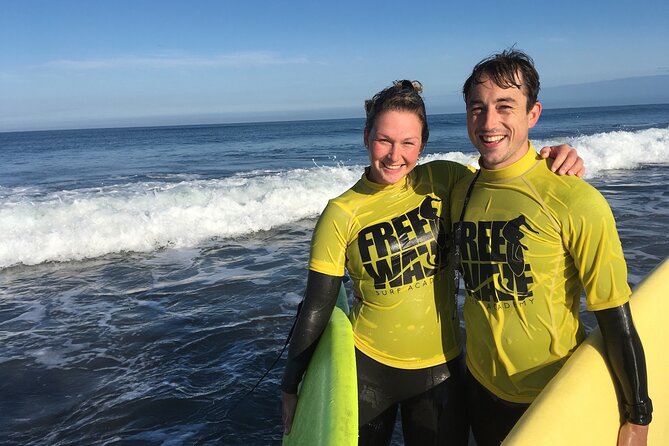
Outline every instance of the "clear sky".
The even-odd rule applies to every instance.
[[[544,88],[642,76],[669,75],[669,2],[662,0],[459,1],[269,0],[41,0],[0,0],[0,131],[27,129],[130,125],[156,125],[362,116],[362,101],[396,79],[407,78],[423,81],[429,113],[463,111],[458,92],[473,65],[483,57],[514,44],[534,57]]]

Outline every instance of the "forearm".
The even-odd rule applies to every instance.
[[[652,416],[652,405],[648,393],[646,365],[643,347],[640,339],[632,320],[629,304],[625,304],[618,307],[594,312],[602,333],[610,366],[623,398],[624,418],[632,424],[646,425],[650,423]]]
[[[328,322],[334,308],[343,278],[318,273],[313,271],[309,271],[305,296],[297,320],[290,343],[288,358],[282,381],[282,391],[293,394],[297,392],[297,388],[307,367],[319,339]]]

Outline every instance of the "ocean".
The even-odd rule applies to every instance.
[[[280,380],[286,354],[279,358],[305,285],[310,236],[317,217],[327,201],[356,182],[368,160],[362,142],[363,119],[342,119],[292,122],[0,133],[0,440],[5,445],[265,445],[281,443]],[[544,110],[540,122],[530,135],[536,147],[565,141],[576,147],[587,165],[587,179],[607,197],[616,217],[628,265],[630,284],[636,284],[669,254],[669,105],[632,106]],[[467,139],[464,113],[429,116],[431,135],[423,161],[446,159],[476,165],[475,151]],[[586,326],[593,328],[593,319],[585,315]],[[397,432],[393,444],[402,444]]]

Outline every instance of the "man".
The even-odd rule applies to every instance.
[[[619,434],[619,444],[645,444],[652,411],[651,401],[648,396],[643,348],[633,323],[628,303],[631,292],[627,283],[627,270],[613,216],[605,199],[597,190],[579,178],[552,174],[548,162],[539,158],[528,138],[528,132],[538,121],[542,108],[538,101],[539,77],[530,56],[512,49],[483,60],[474,69],[463,88],[469,137],[480,153],[480,171],[473,180],[463,180],[453,191],[451,214],[454,224],[455,252],[461,263],[466,292],[464,311],[467,336],[468,399],[473,433],[479,446],[499,444],[538,394],[561,367],[585,336],[579,317],[579,303],[583,287],[586,293],[586,307],[595,314],[603,335],[609,362],[622,395],[621,407],[624,421]]]

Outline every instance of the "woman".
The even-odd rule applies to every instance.
[[[449,254],[451,249],[450,191],[458,181],[472,174],[467,167],[450,161],[435,161],[419,165],[418,160],[428,140],[429,132],[420,82],[402,80],[378,93],[365,104],[367,117],[363,141],[369,153],[370,165],[354,186],[328,203],[317,224],[313,235],[306,294],[294,331],[282,384],[283,414],[286,433],[290,431],[297,400],[297,388],[318,340],[331,314],[346,269],[353,280],[354,302],[350,317],[355,341],[359,399],[359,445],[385,445],[390,442],[398,408],[401,412],[404,439],[406,445],[467,444],[468,434],[463,390],[460,331],[456,308],[454,270]],[[561,146],[560,157],[573,164],[576,157],[567,146]]]

